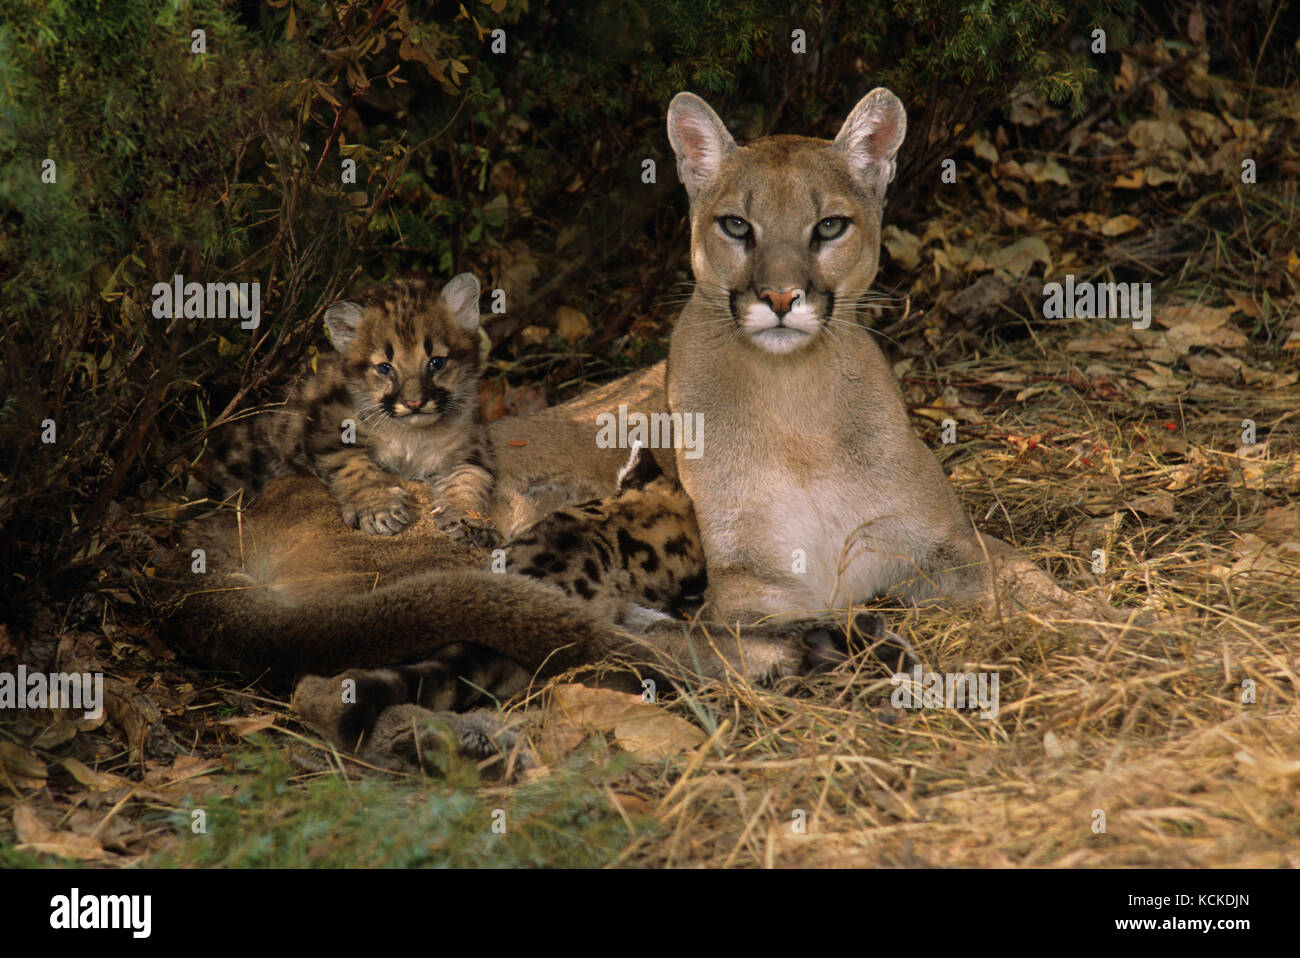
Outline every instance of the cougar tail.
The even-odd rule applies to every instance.
[[[303,674],[332,674],[348,668],[372,668],[419,661],[452,644],[469,642],[488,647],[530,670],[548,674],[598,660],[619,645],[619,634],[555,586],[516,575],[466,569],[435,571],[405,577],[371,591],[314,595],[290,602],[273,586],[242,582],[238,576],[215,576],[196,582],[177,579],[150,579],[148,588],[158,613],[160,633],[173,647],[207,668],[235,671],[248,678],[283,686]]]

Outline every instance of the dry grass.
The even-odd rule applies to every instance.
[[[1149,426],[1171,434],[1134,403],[1103,409],[1068,390],[987,423],[986,435],[1018,437],[1051,431],[1053,420],[1078,423],[1062,440],[1007,459],[1016,439],[975,443],[969,462],[1000,472],[994,483],[972,478],[958,484],[973,514],[1008,522],[1035,559],[1067,573],[1081,568],[1097,546],[1110,556],[1102,590],[1118,603],[1158,610],[1158,626],[1096,626],[1021,615],[981,621],[954,612],[886,609],[892,628],[912,639],[931,669],[943,672],[996,671],[1000,676],[1000,712],[993,721],[966,710],[898,710],[890,704],[891,683],[845,667],[797,695],[739,685],[701,691],[675,707],[684,716],[709,715],[716,730],[708,745],[682,766],[638,784],[665,831],[632,842],[620,859],[624,864],[663,866],[1300,866],[1300,720],[1296,656],[1300,642],[1300,514],[1297,510],[1293,398],[1235,390],[1183,411],[1178,456],[1153,454]],[[1274,454],[1261,474],[1245,473],[1222,448],[1246,415],[1275,425],[1266,438]],[[1215,459],[1229,462],[1177,491],[1174,514],[1155,520],[1121,506],[1176,482],[1187,460]],[[1103,441],[1102,469],[1076,469],[1075,435]],[[1055,551],[1033,540],[1054,529]],[[1254,684],[1254,702],[1242,703],[1246,680]],[[796,809],[805,813],[806,831],[795,830]]]

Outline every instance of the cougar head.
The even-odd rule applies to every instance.
[[[860,301],[874,279],[878,263],[881,210],[885,189],[895,174],[895,156],[905,135],[906,114],[896,95],[880,87],[864,96],[850,113],[834,141],[795,136],[770,136],[738,147],[717,114],[700,98],[684,91],[674,98],[668,110],[668,133],[691,205],[692,261],[696,287],[692,302],[705,304],[710,319],[734,324],[752,346],[771,354],[788,354],[808,348],[833,323],[852,323]]]

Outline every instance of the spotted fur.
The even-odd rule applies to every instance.
[[[396,535],[412,521],[406,494],[394,477],[426,481],[432,488],[438,503],[440,529],[483,545],[497,544],[490,520],[491,496],[495,481],[492,452],[479,411],[477,386],[481,370],[477,278],[466,272],[449,281],[440,293],[419,278],[389,282],[357,302],[342,302],[328,308],[325,319],[336,353],[319,356],[315,370],[298,380],[282,405],[234,424],[219,441],[210,469],[220,494],[255,493],[272,477],[298,472],[314,475],[328,486],[347,524],[371,534]]]
[[[666,477],[652,454],[638,445],[620,474],[616,494],[557,510],[516,537],[507,548],[507,570],[555,584],[572,596],[590,602],[600,615],[618,624],[635,626],[668,615],[686,596],[703,594],[705,583],[704,557],[692,503],[676,480]]]

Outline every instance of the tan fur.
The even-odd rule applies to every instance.
[[[615,655],[661,675],[694,673],[713,678],[734,674],[758,681],[820,667],[836,654],[807,634],[835,627],[827,618],[775,623],[730,633],[666,618],[622,629],[583,600],[573,598],[557,585],[520,574],[490,572],[491,553],[449,540],[438,531],[430,509],[431,491],[414,483],[405,487],[417,507],[415,521],[399,537],[379,539],[322,519],[334,513],[329,494],[319,483],[304,477],[275,479],[241,514],[194,527],[182,547],[163,556],[148,586],[159,612],[161,630],[172,643],[202,664],[281,684],[298,675],[421,662],[457,643],[483,647],[511,660],[532,674],[547,675]],[[191,572],[191,549],[205,549],[206,572]]]
[[[1014,583],[1022,600],[1087,609],[1007,545],[973,529],[936,459],[911,428],[897,383],[871,332],[857,322],[857,308],[876,275],[881,205],[905,127],[905,113],[894,94],[879,88],[858,102],[835,141],[776,135],[739,148],[708,105],[687,93],[677,96],[669,110],[669,133],[691,201],[692,257],[696,287],[672,334],[666,392],[673,413],[704,414],[705,446],[697,460],[677,455],[678,471],[699,518],[710,580],[709,599],[715,616],[746,622],[768,613],[823,609],[891,593],[913,601],[993,602],[995,581]],[[800,555],[807,571],[793,571]]]
[[[239,536],[230,522],[208,533],[209,572],[201,579],[185,573],[188,550],[170,557],[155,585],[165,600],[164,629],[178,646],[208,665],[284,680],[301,673],[351,670],[371,691],[360,712],[320,699],[337,693],[337,680],[315,681],[304,704],[341,738],[348,729],[364,735],[399,705],[439,710],[471,703],[454,681],[469,672],[506,694],[528,680],[615,654],[659,674],[760,679],[815,669],[843,657],[830,620],[807,613],[890,592],[907,599],[991,603],[999,596],[1091,614],[1097,609],[1072,597],[1008,545],[974,530],[932,454],[911,429],[897,384],[871,333],[856,322],[857,305],[876,275],[882,195],[904,127],[901,107],[888,91],[875,91],[857,105],[834,144],[798,137],[774,137],[739,149],[703,101],[680,95],[670,110],[670,134],[692,203],[692,257],[698,285],[673,334],[668,371],[660,364],[533,416],[497,422],[488,431],[501,471],[492,510],[500,527],[519,536],[509,573],[488,573],[489,555],[439,536],[427,510],[429,489],[407,486],[417,505],[414,524],[394,540],[379,541],[323,519],[332,509],[325,489],[307,480],[279,479],[242,514]],[[679,586],[702,550],[708,564],[708,614],[734,628],[656,618],[628,622],[633,579],[588,603],[571,572],[602,526],[630,528],[661,511],[680,530],[689,505],[670,485],[602,505],[589,515],[572,503],[614,495],[627,451],[597,447],[597,414],[630,411],[704,414],[703,457],[676,456],[677,475],[693,501],[701,541],[668,578]],[[562,541],[587,515],[593,521],[558,572],[538,558]],[[908,654],[896,637],[883,637],[878,628],[849,630],[901,662]],[[807,571],[793,572],[796,549]]]
[[[481,367],[478,330],[478,281],[469,273],[450,280],[439,294],[424,280],[398,280],[376,289],[359,302],[332,305],[324,318],[338,353],[318,357],[317,366],[290,389],[286,403],[260,415],[238,421],[222,436],[209,457],[210,469],[223,495],[255,492],[270,478],[298,471],[313,474],[328,486],[346,524],[372,534],[393,535],[412,519],[398,478],[423,480],[434,488],[439,527],[455,537],[470,537],[486,545],[494,541],[490,526],[493,462],[479,410],[477,386]]]

